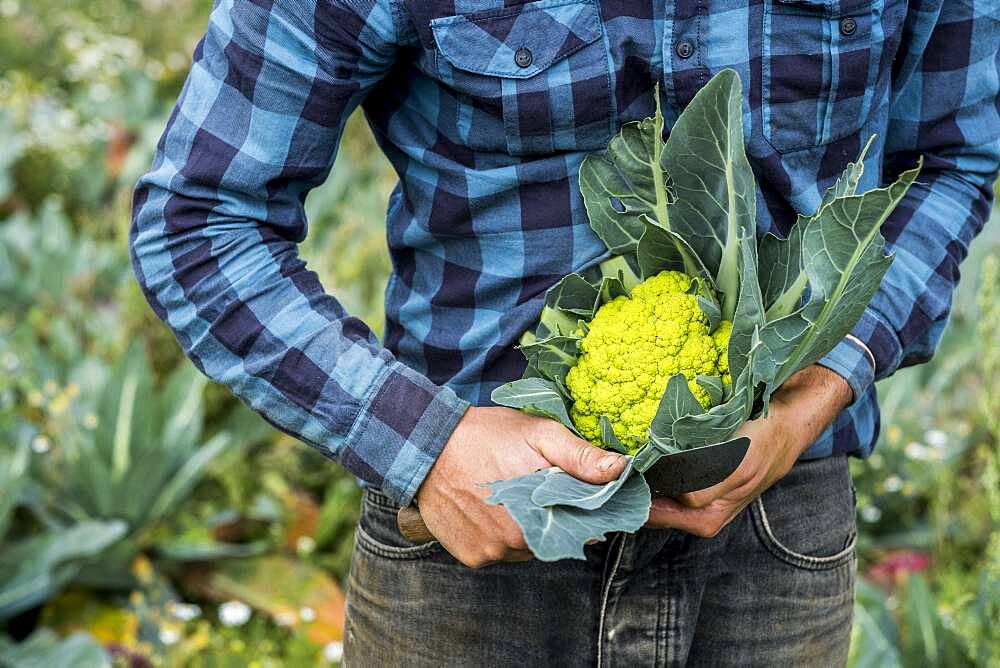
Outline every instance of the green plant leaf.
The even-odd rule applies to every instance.
[[[569,416],[565,400],[555,384],[548,380],[540,378],[522,378],[496,388],[491,394],[491,400],[497,404],[520,409],[528,413],[551,418],[560,422],[574,433],[579,435]]]
[[[753,374],[756,380],[766,385],[763,396],[764,410],[765,416],[769,400],[774,391],[780,386],[774,381],[781,368],[785,365],[804,335],[812,326],[811,319],[821,306],[814,303],[800,311],[768,323],[760,330],[761,352],[754,359]]]
[[[268,551],[271,547],[268,541],[261,540],[245,543],[226,543],[208,539],[199,541],[182,538],[176,538],[157,542],[154,547],[157,556],[178,562],[193,561],[203,562],[224,559],[244,558],[262,555]]]
[[[712,376],[698,375],[695,382],[709,393],[712,406],[722,403],[724,392],[724,384],[721,376]]]
[[[636,255],[644,280],[666,270],[679,271],[686,271],[693,255],[693,251],[681,240],[674,235],[668,230],[648,223],[644,228],[636,250]]]
[[[731,321],[735,312],[740,282],[738,260],[741,237],[755,240],[756,190],[754,178],[745,154],[743,136],[743,103],[739,74],[727,68],[716,75],[698,91],[674,125],[660,157],[660,166],[670,175],[672,191],[676,195],[667,227],[686,240],[708,270],[721,294],[723,318]]]
[[[30,454],[29,448],[30,430],[26,433],[22,433],[16,440],[16,445],[13,452],[0,451],[0,541],[2,541],[9,525],[10,516],[18,500],[21,488],[24,483]]]
[[[114,486],[123,478],[132,461],[140,459],[159,442],[158,417],[159,402],[154,399],[153,374],[148,365],[143,345],[135,342],[119,360],[100,392],[97,407],[98,426],[93,435],[94,452],[89,455],[98,458],[101,468],[106,468]],[[89,466],[98,466],[96,461]]]
[[[712,407],[709,411],[696,415],[689,415],[679,418],[673,425],[673,441],[684,449],[719,443],[729,439],[743,423],[751,417],[756,393],[756,387],[752,371],[756,357],[760,350],[760,342],[758,333],[755,329],[751,336],[750,350],[747,355],[747,363],[743,370],[733,383],[734,387],[732,395],[725,403]]]
[[[599,290],[578,274],[572,273],[567,275],[548,291],[546,295],[546,305],[550,308],[568,312],[588,318],[592,316],[599,296]]]
[[[183,501],[203,475],[206,468],[231,442],[228,434],[220,433],[208,441],[196,451],[192,455],[160,490],[155,502],[149,512],[148,519],[150,523],[157,521],[176,509],[177,505]]]
[[[584,545],[591,540],[603,540],[607,533],[621,531],[633,533],[643,526],[648,518],[650,503],[650,489],[641,475],[630,475],[616,492],[597,509],[589,510],[559,505],[540,507],[532,501],[532,493],[547,477],[545,470],[508,480],[489,483],[493,493],[485,500],[493,505],[503,505],[521,528],[529,548],[540,561],[553,561],[566,558],[584,559]]]
[[[6,642],[0,635],[0,665],[21,668],[112,668],[111,659],[103,647],[91,636],[80,631],[63,638],[48,628],[40,628],[27,639],[17,644]]]
[[[699,295],[696,297],[699,308],[709,321],[709,331],[713,333],[719,325],[722,319],[721,309],[715,300]]]
[[[599,508],[626,483],[633,470],[631,457],[627,457],[627,463],[620,476],[616,479],[604,484],[593,484],[578,479],[556,467],[544,470],[546,475],[532,493],[531,501],[538,506],[547,507],[556,505],[591,510]]]
[[[810,302],[799,312],[812,323],[776,376],[775,385],[779,386],[798,370],[815,362],[835,346],[855,325],[877,290],[892,259],[884,254],[885,242],[879,231],[881,225],[905,194],[919,172],[919,166],[901,174],[898,180],[889,186],[833,201],[808,222],[802,241],[803,264],[809,277]],[[818,309],[813,302],[821,304]]]
[[[806,219],[800,219],[799,223],[793,226],[786,239],[781,239],[771,234],[764,235],[759,244],[759,267],[767,269],[759,273],[762,296],[768,320],[777,319],[794,311],[798,306],[809,278],[802,267],[801,256],[801,243],[802,233],[805,228]]]
[[[672,441],[672,426],[680,418],[689,415],[695,415],[704,413],[704,409],[691,392],[686,377],[682,374],[677,374],[669,378],[656,412],[650,426],[650,437],[656,436],[660,440]]]
[[[630,293],[633,288],[640,283],[642,279],[640,267],[633,253],[625,256],[616,255],[602,261],[594,268],[584,271],[585,278],[589,279],[591,275],[602,278],[607,277],[618,278],[626,292]],[[601,281],[595,279],[595,283]]]
[[[636,257],[644,279],[666,270],[681,271],[691,276],[703,278],[714,284],[714,278],[709,272],[685,239],[668,229],[653,224],[646,215],[640,218],[645,228],[636,250]]]
[[[531,365],[543,376],[559,384],[564,384],[567,372],[577,363],[579,338],[572,336],[554,336],[549,338],[520,346],[521,350]]]
[[[659,95],[657,86],[656,99],[657,108],[654,117],[624,125],[618,134],[612,138],[605,153],[588,155],[581,165],[579,177],[580,187],[591,227],[614,255],[621,255],[634,252],[645,230],[645,226],[640,219],[644,214],[668,230],[668,208],[672,199],[667,187],[667,177],[659,163],[663,147],[663,118],[659,108]]]
[[[735,312],[733,316],[733,327],[728,346],[728,359],[730,372],[733,378],[739,378],[748,363],[750,351],[755,345],[761,329],[765,324],[763,301],[759,286],[757,271],[757,260],[754,237],[743,240],[739,247],[740,288]]]
[[[850,162],[834,184],[825,191],[817,211],[836,200],[840,198],[855,195],[856,191],[864,172],[864,160],[876,136],[872,135],[866,143],[855,162]]]
[[[98,555],[124,536],[128,527],[123,521],[97,522],[81,522],[67,529],[38,535],[15,544],[6,544],[0,558],[0,620],[4,620],[44,602],[72,579],[87,560]]]
[[[884,594],[875,587],[864,580],[859,578],[854,613],[855,620],[853,625],[850,652],[848,663],[852,668],[898,668],[902,665],[899,647],[898,629],[888,609]]]
[[[629,454],[628,449],[622,445],[614,432],[612,424],[607,416],[601,415],[599,418],[602,445],[607,449],[624,454]]]
[[[727,403],[713,408],[708,412],[696,415],[689,415],[679,419],[673,426],[674,443],[683,444],[683,450],[722,442],[730,438],[735,432],[749,417],[750,407],[743,395],[737,395]]]
[[[655,438],[651,435],[649,443],[638,450],[634,456],[633,467],[640,472],[645,472],[663,456],[669,454],[681,451],[668,439],[659,439]]]
[[[202,434],[203,420],[203,392],[208,379],[193,364],[179,364],[167,379],[163,392],[163,400],[164,422],[161,439],[163,444],[185,456],[196,446]]]
[[[903,665],[940,666],[974,666],[973,662],[967,654],[960,640],[945,626],[938,609],[938,605],[923,576],[918,573],[908,575],[905,589],[903,616],[905,622],[902,647]]]
[[[553,336],[569,336],[576,329],[578,320],[583,317],[588,319],[592,316],[600,295],[600,290],[578,274],[572,273],[564,277],[546,293],[545,305],[540,316],[540,325],[534,334],[538,338],[549,338]],[[527,344],[522,340],[522,345]]]

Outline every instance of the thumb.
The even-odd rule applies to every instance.
[[[626,461],[623,455],[601,449],[578,437],[557,422],[550,420],[545,420],[551,424],[546,425],[532,442],[534,449],[552,464],[562,469],[574,477],[587,482],[598,484],[605,483],[617,478],[623,469]]]

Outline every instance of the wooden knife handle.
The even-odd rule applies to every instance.
[[[436,539],[434,535],[430,532],[425,524],[418,508],[414,505],[405,506],[400,508],[397,515],[397,522],[399,530],[406,539],[416,544],[420,544],[430,542]]]

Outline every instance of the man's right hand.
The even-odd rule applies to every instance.
[[[626,462],[621,455],[603,450],[579,438],[555,420],[527,415],[514,409],[499,407],[470,407],[462,418],[417,492],[417,503],[427,528],[456,559],[475,569],[500,561],[520,561],[532,558],[519,528],[504,507],[486,504],[484,500],[491,492],[483,484],[527,474],[554,464],[580,480],[601,484],[617,478]]]

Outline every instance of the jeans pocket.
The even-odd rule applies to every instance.
[[[437,540],[417,545],[410,543],[400,532],[397,522],[398,506],[382,493],[372,488],[366,488],[363,498],[361,514],[355,533],[356,541],[358,548],[374,555],[390,559],[419,559],[439,552],[444,549]]]
[[[873,54],[873,24],[877,24],[881,2],[869,0],[766,0],[763,31],[762,112],[763,128],[766,139],[777,151],[788,152],[824,145],[853,134],[863,126],[871,108],[875,70]]]
[[[854,557],[857,537],[856,506],[853,487],[846,457],[835,456],[820,460],[801,462],[796,465],[788,475],[751,504],[750,510],[756,534],[765,549],[774,557],[794,567],[809,570],[835,569],[851,562]]]
[[[500,9],[434,18],[431,23],[439,79],[459,96],[461,113],[460,126],[470,147],[479,150],[499,149],[516,156],[547,154],[562,151],[586,151],[604,149],[615,129],[614,110],[611,93],[611,66],[598,4],[592,0],[538,0]]]

